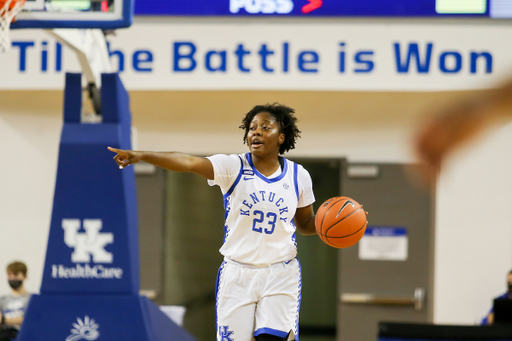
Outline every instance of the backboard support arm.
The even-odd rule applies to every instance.
[[[61,43],[72,49],[76,54],[80,63],[84,77],[86,81],[88,94],[94,108],[96,115],[101,115],[101,73],[112,73],[112,68],[109,56],[107,44],[104,33],[99,29],[55,29],[46,31]]]

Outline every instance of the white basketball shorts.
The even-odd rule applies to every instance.
[[[218,273],[216,294],[217,298],[217,341],[250,341],[260,334],[269,334],[285,338],[289,334],[288,340],[298,340],[298,320],[301,296],[301,270],[299,262],[296,258],[287,262],[283,262],[261,267],[241,264],[228,259],[223,262]]]

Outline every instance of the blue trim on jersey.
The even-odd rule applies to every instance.
[[[229,229],[227,225],[224,225],[224,238],[223,243],[225,243],[227,239]]]
[[[262,334],[267,334],[275,336],[282,338],[288,336],[288,332],[285,332],[278,330],[270,328],[261,328],[254,332],[254,337],[256,337]]]
[[[243,162],[240,156],[239,157],[241,163],[241,167],[238,175],[235,181],[231,187],[226,194],[223,195],[224,199],[231,195],[234,190],[236,186],[239,182],[242,176],[243,172]]]
[[[272,183],[276,182],[280,180],[285,176],[288,169],[288,163],[286,159],[284,161],[284,168],[280,175],[274,178],[270,179],[261,174],[254,166],[252,159],[251,153],[247,153],[246,156],[248,162],[250,166],[253,170],[256,175],[263,180],[268,183]]]
[[[299,269],[299,278],[298,297],[298,304],[296,318],[296,327],[295,340],[298,341],[299,341],[299,314],[301,302],[302,295],[301,297],[302,283],[302,271],[300,262],[298,258],[296,258],[298,263]]]
[[[227,263],[224,260],[219,268],[216,283],[215,293],[216,301],[216,334],[220,333],[219,332],[218,319],[218,311],[219,289],[221,277],[223,273],[225,267]]]
[[[235,181],[231,186],[227,192],[227,193],[222,196],[224,203],[224,220],[225,222],[228,217],[229,213],[228,202],[228,198],[235,189],[236,185],[240,182],[240,180],[242,177],[242,173],[244,169],[244,162],[243,162],[241,157],[239,155],[238,157],[240,160],[240,171],[239,171]],[[224,242],[226,242],[226,240],[228,233],[228,229],[229,229],[227,225],[224,225]]]
[[[295,191],[297,196],[297,200],[299,201],[299,197],[298,180],[298,166],[295,162],[294,164],[294,177],[293,175],[294,181]]]
[[[226,221],[229,214],[230,207],[229,209],[228,204],[228,198],[232,193],[239,182],[241,180],[243,172],[243,161],[241,157],[239,156],[240,161],[241,163],[241,167],[238,175],[235,181],[226,194],[223,195],[223,201],[225,214],[224,215],[224,220]],[[224,231],[225,233],[224,238],[224,242],[226,241],[229,228],[227,225],[224,225]]]
[[[224,216],[224,220],[226,220],[228,216],[229,212],[228,207],[228,199],[226,196],[223,200],[224,210],[225,212]]]

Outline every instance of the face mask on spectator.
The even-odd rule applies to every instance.
[[[23,282],[22,280],[8,280],[9,284],[12,289],[17,290],[20,286],[21,288],[21,286]]]

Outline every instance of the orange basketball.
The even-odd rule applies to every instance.
[[[318,210],[315,217],[315,224],[317,233],[323,242],[333,247],[340,248],[344,248],[349,247],[355,244],[361,239],[365,232],[367,224],[366,213],[361,205],[354,200],[348,197],[334,197],[325,201]]]

